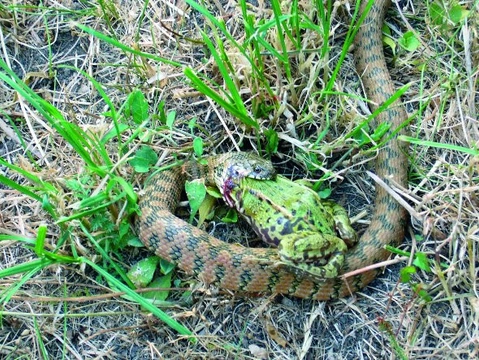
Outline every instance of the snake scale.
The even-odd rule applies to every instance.
[[[295,297],[322,300],[346,296],[362,288],[375,278],[379,270],[371,270],[348,278],[318,279],[313,280],[296,275],[273,264],[278,257],[277,249],[259,248],[250,248],[224,242],[174,216],[173,212],[179,201],[184,182],[191,176],[191,165],[169,169],[152,176],[149,180],[139,205],[142,213],[140,220],[140,238],[146,247],[161,257],[176,264],[186,273],[195,275],[202,281],[226,289],[243,292],[288,294]],[[374,3],[355,37],[355,57],[357,70],[361,77],[373,111],[393,95],[394,89],[386,64],[382,48],[382,26],[385,13],[390,4],[390,0],[379,0]],[[374,209],[370,225],[360,239],[358,244],[347,253],[342,273],[350,272],[387,259],[389,252],[384,249],[385,244],[396,245],[403,241],[406,219],[405,211],[383,188],[377,185]],[[395,135],[379,150],[375,163],[376,174],[387,183],[392,179],[401,186],[407,186],[407,147],[399,142]],[[407,118],[406,112],[402,105],[396,103],[376,117],[372,127],[387,121],[391,126],[388,135],[401,126]],[[221,154],[209,162],[211,166],[221,163]],[[365,9],[367,1],[361,1],[361,13]]]

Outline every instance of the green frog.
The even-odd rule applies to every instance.
[[[343,265],[346,251],[357,242],[358,238],[356,233],[352,227],[346,210],[334,202],[320,199],[319,195],[309,187],[279,175],[275,179],[267,180],[260,180],[247,177],[237,177],[232,173],[216,185],[222,190],[223,197],[229,206],[235,208],[250,224],[261,239],[271,245],[277,246],[281,263],[297,273],[311,277],[320,278],[333,278],[338,276],[339,271]]]

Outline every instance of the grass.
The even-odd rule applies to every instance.
[[[15,291],[29,279],[46,267],[56,264],[87,264],[106,280],[111,286],[125,292],[142,306],[152,312],[170,326],[184,335],[191,334],[187,329],[133,291],[135,287],[121,267],[109,257],[108,251],[124,247],[126,242],[122,237],[133,236],[128,229],[129,225],[127,216],[137,213],[137,197],[130,183],[115,173],[116,168],[105,148],[106,142],[89,135],[79,127],[67,121],[59,111],[29,88],[9,68],[6,63],[0,60],[0,67],[6,72],[0,74],[0,78],[15,90],[45,118],[58,135],[70,145],[89,171],[85,172],[80,179],[66,180],[65,187],[74,191],[73,201],[80,200],[71,204],[74,211],[67,216],[58,212],[58,204],[61,190],[58,186],[1,159],[1,164],[33,182],[33,187],[14,184],[5,177],[3,183],[9,185],[21,193],[39,202],[60,228],[62,240],[53,251],[48,251],[44,248],[47,226],[40,226],[37,237],[33,243],[38,260],[13,266],[0,272],[0,278],[22,273],[26,274],[19,283],[6,290],[0,299],[0,303],[7,303]],[[78,255],[71,237],[79,230],[91,241],[98,254],[104,258],[103,266],[99,266],[87,258]],[[57,253],[64,243],[71,247],[73,256],[64,256]],[[115,109],[111,108],[110,113],[115,124],[114,128],[118,136],[120,127]],[[90,181],[95,181],[97,186],[103,186],[92,193],[85,188]],[[108,229],[108,231],[102,231],[100,236],[94,236],[92,232],[101,229]],[[101,87],[96,83],[98,91],[102,92]],[[117,277],[110,274],[111,269]],[[107,136],[106,139],[116,138]],[[121,148],[117,152],[123,152]]]
[[[323,304],[293,299],[244,298],[202,287],[142,249],[133,224],[144,178],[156,167],[167,168],[192,155],[253,148],[273,158],[284,175],[317,179],[316,189],[336,188],[337,200],[357,214],[372,198],[370,181],[360,165],[374,157],[371,139],[378,141],[388,126],[370,129],[366,102],[352,64],[350,46],[361,21],[354,10],[347,14],[332,1],[292,2],[288,8],[274,0],[269,8],[242,2],[235,8],[223,8],[214,2],[199,3],[187,0],[185,5],[162,2],[130,3],[120,7],[109,1],[83,2],[74,9],[23,4],[0,4],[0,35],[2,42],[0,65],[0,125],[4,144],[0,152],[0,246],[2,250],[0,270],[0,353],[8,357],[87,358],[98,356],[133,357],[162,355],[167,358],[187,357],[284,358],[322,358],[332,353],[341,358],[393,356],[407,358],[452,356],[459,359],[477,351],[477,205],[477,91],[477,33],[477,0],[444,7],[439,1],[419,5],[399,18],[396,10],[389,11],[385,43],[393,60],[391,71],[399,90],[378,112],[401,96],[410,113],[410,135],[401,139],[410,143],[410,189],[399,189],[410,205],[412,242],[394,251],[409,260],[354,298]],[[216,233],[237,242],[242,233],[222,234],[217,225]],[[178,335],[194,334],[197,342],[181,340]],[[366,226],[366,220],[359,220],[358,229]]]

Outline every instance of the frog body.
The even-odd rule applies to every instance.
[[[223,196],[228,204],[237,209],[250,224],[261,239],[269,244],[277,247],[282,264],[288,266],[294,271],[314,277],[329,278],[337,277],[339,271],[343,264],[346,250],[357,242],[356,232],[352,228],[346,210],[334,202],[321,199],[315,191],[305,186],[278,175],[274,180],[258,180],[250,178],[240,178],[230,177],[221,184],[224,190]]]

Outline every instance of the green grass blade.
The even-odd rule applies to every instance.
[[[47,229],[46,225],[40,225],[39,229],[38,230],[37,238],[35,244],[34,250],[37,255],[37,256],[41,257],[42,254],[44,250],[44,244],[46,236],[47,230]]]
[[[36,109],[74,149],[82,158],[90,168],[99,174],[104,175],[105,171],[98,167],[90,155],[89,137],[82,129],[75,125],[66,121],[60,111],[37,94],[30,88],[12,71],[8,67],[4,61],[0,58],[0,67],[4,69],[9,76],[0,72],[0,79],[6,83],[19,93],[22,97]]]
[[[154,55],[137,50],[133,49],[110,37],[89,27],[79,23],[74,24],[83,31],[98,38],[99,39],[108,43],[124,51],[141,57],[146,58],[157,61],[177,67],[184,66],[181,63],[164,58]]]
[[[243,55],[247,57],[249,62],[251,62],[251,60],[244,51],[243,47],[238,43],[226,28],[224,22],[221,22],[212,14],[209,11],[194,0],[185,0],[186,3],[194,9],[201,13],[206,18],[217,28],[221,31],[234,47],[241,51]]]
[[[427,141],[409,136],[401,135],[397,139],[421,146],[432,147],[443,149],[460,152],[474,156],[479,156],[479,150],[476,148],[468,148],[456,145],[450,144]]]
[[[11,287],[6,289],[2,294],[0,298],[0,305],[8,302],[13,295],[31,278],[43,269],[49,265],[53,264],[53,261],[46,259],[38,259],[30,262],[11,267],[6,269],[0,270],[0,279],[5,277],[19,274],[23,274],[21,278]],[[24,273],[28,271],[28,273]]]
[[[25,243],[29,245],[35,245],[35,240],[30,238],[19,235],[8,235],[0,234],[0,241],[17,241]]]
[[[38,327],[38,322],[36,317],[33,318],[35,332],[36,338],[36,343],[37,343],[40,350],[42,360],[47,360],[49,359],[48,352],[45,346],[42,335],[42,330],[41,332],[39,325]]]
[[[21,273],[30,272],[38,268],[43,268],[53,263],[50,259],[36,259],[29,262],[24,263],[0,270],[0,279],[5,277],[10,276],[16,275]]]
[[[16,182],[9,179],[2,175],[0,175],[0,183],[2,183],[10,188],[11,188],[18,191],[23,194],[39,202],[42,202],[42,197],[30,190],[30,188],[19,184]]]
[[[283,31],[291,37],[292,37],[288,28],[282,25],[283,23],[282,19],[281,6],[278,0],[274,0],[271,2],[274,14],[274,18],[276,22],[277,32],[281,46],[282,54],[282,61],[288,82],[292,79],[291,68],[289,61],[288,50],[283,33]]]
[[[184,71],[185,76],[187,76],[197,89],[205,95],[209,97],[216,102],[232,115],[236,117],[246,125],[259,129],[259,124],[254,120],[247,115],[241,112],[234,106],[230,103],[226,101],[221,95],[216,92],[210,87],[203,82],[190,68],[186,67]]]
[[[102,268],[85,257],[80,258],[82,262],[88,265],[105,278],[109,282],[132,298],[140,305],[145,309],[153,314],[170,327],[175,330],[180,334],[189,336],[193,334],[189,330],[155,306],[124,284]]]
[[[225,65],[225,62],[229,62],[227,55],[223,53],[223,56],[220,55],[206,33],[202,33],[205,42],[214,58],[220,72],[224,80],[230,96],[233,104],[239,112],[245,114],[246,117],[248,113],[246,107],[245,107],[237,86],[233,80],[235,74],[231,73],[235,70],[231,69],[229,71]],[[222,48],[223,43],[220,43],[220,47]],[[219,38],[217,42],[220,42]]]
[[[355,10],[351,22],[354,26],[349,27],[341,53],[336,65],[330,78],[325,87],[325,91],[331,91],[333,90],[336,78],[348,53],[350,48],[359,29],[365,18],[369,12],[375,0],[369,0],[360,18],[356,21],[359,12],[360,6],[360,0],[356,0]],[[325,101],[322,95],[318,101],[319,102]]]

